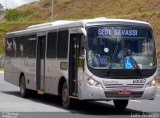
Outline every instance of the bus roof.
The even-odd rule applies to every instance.
[[[151,27],[151,25],[149,23],[141,21],[135,20],[118,19],[111,19],[105,18],[101,17],[103,18],[87,19],[79,20],[75,21],[61,20],[56,21],[54,22],[46,23],[35,25],[30,26],[23,30],[12,32],[7,33],[7,35],[16,34],[16,35],[20,35],[24,33],[42,32],[46,31],[47,28],[49,30],[56,29],[77,27],[84,27],[84,28],[91,25],[109,24],[118,24],[129,25],[146,26]]]

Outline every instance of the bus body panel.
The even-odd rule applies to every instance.
[[[51,59],[46,59],[46,63],[45,66],[46,64],[45,71],[46,80],[45,87],[45,92],[48,93],[56,95],[58,95],[58,88],[59,82],[62,76],[63,77],[66,79],[68,78],[68,75],[67,70],[61,70],[60,66],[61,62],[66,62],[67,64],[67,60],[63,60]]]
[[[6,81],[8,81],[17,86],[19,86],[20,76],[23,73],[25,77],[26,81],[26,87],[29,89],[36,90],[36,66],[35,68],[36,63],[35,59],[20,59],[16,58],[18,59],[14,58],[16,59],[11,59],[11,63],[7,63],[10,62],[6,60],[7,64],[6,64],[4,77]],[[10,65],[12,65],[12,70],[10,67]],[[7,74],[11,74],[10,76]],[[11,69],[12,72],[10,72]]]
[[[8,81],[17,86],[19,86],[19,80],[20,74],[21,68],[22,70],[21,64],[23,64],[23,60],[19,59],[21,60],[17,59],[13,58],[14,59],[6,59],[5,70],[5,72],[4,77],[6,81]]]
[[[24,69],[20,72],[23,72],[25,77],[26,83],[26,87],[29,89],[36,90],[36,59],[25,59],[24,62],[24,66],[22,68]]]

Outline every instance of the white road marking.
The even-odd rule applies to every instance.
[[[142,101],[136,100],[131,100],[129,101],[136,102],[140,102]]]

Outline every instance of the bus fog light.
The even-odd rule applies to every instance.
[[[147,86],[146,87],[156,86],[156,80],[154,78],[151,82],[147,83]]]
[[[86,78],[88,84],[92,86],[100,86],[100,83],[95,80],[90,76]]]

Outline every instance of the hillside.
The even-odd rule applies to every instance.
[[[160,0],[54,0],[54,11],[53,19],[55,20],[64,19],[68,19],[73,20],[78,19],[93,18],[98,17],[117,18],[134,19],[139,20],[146,21],[151,23],[154,29],[155,35],[156,33],[157,45],[159,51],[160,49],[160,41],[159,43],[160,37]],[[6,20],[5,27],[8,29],[5,31],[13,31],[18,29],[22,29],[27,26],[31,24],[36,24],[42,22],[49,22],[51,18],[51,0],[41,0],[38,2],[36,2],[19,7],[17,10],[21,12],[16,22],[16,24],[19,26],[15,26],[15,24],[13,21],[9,23]],[[160,52],[158,52],[158,56],[160,57]],[[22,24],[24,23],[25,25]]]
[[[160,13],[160,1],[158,0],[122,0],[98,0],[53,0],[58,2],[54,2],[54,18],[55,20],[60,19],[73,19],[92,18],[101,16],[110,17],[127,17],[127,16],[131,17],[132,15],[135,16],[139,16],[154,15],[154,13]],[[19,8],[20,9],[28,9],[28,8],[34,11],[34,14],[32,18],[30,19],[35,20],[45,20],[50,19],[51,9],[51,0],[42,0],[39,2],[26,5],[25,5]]]

